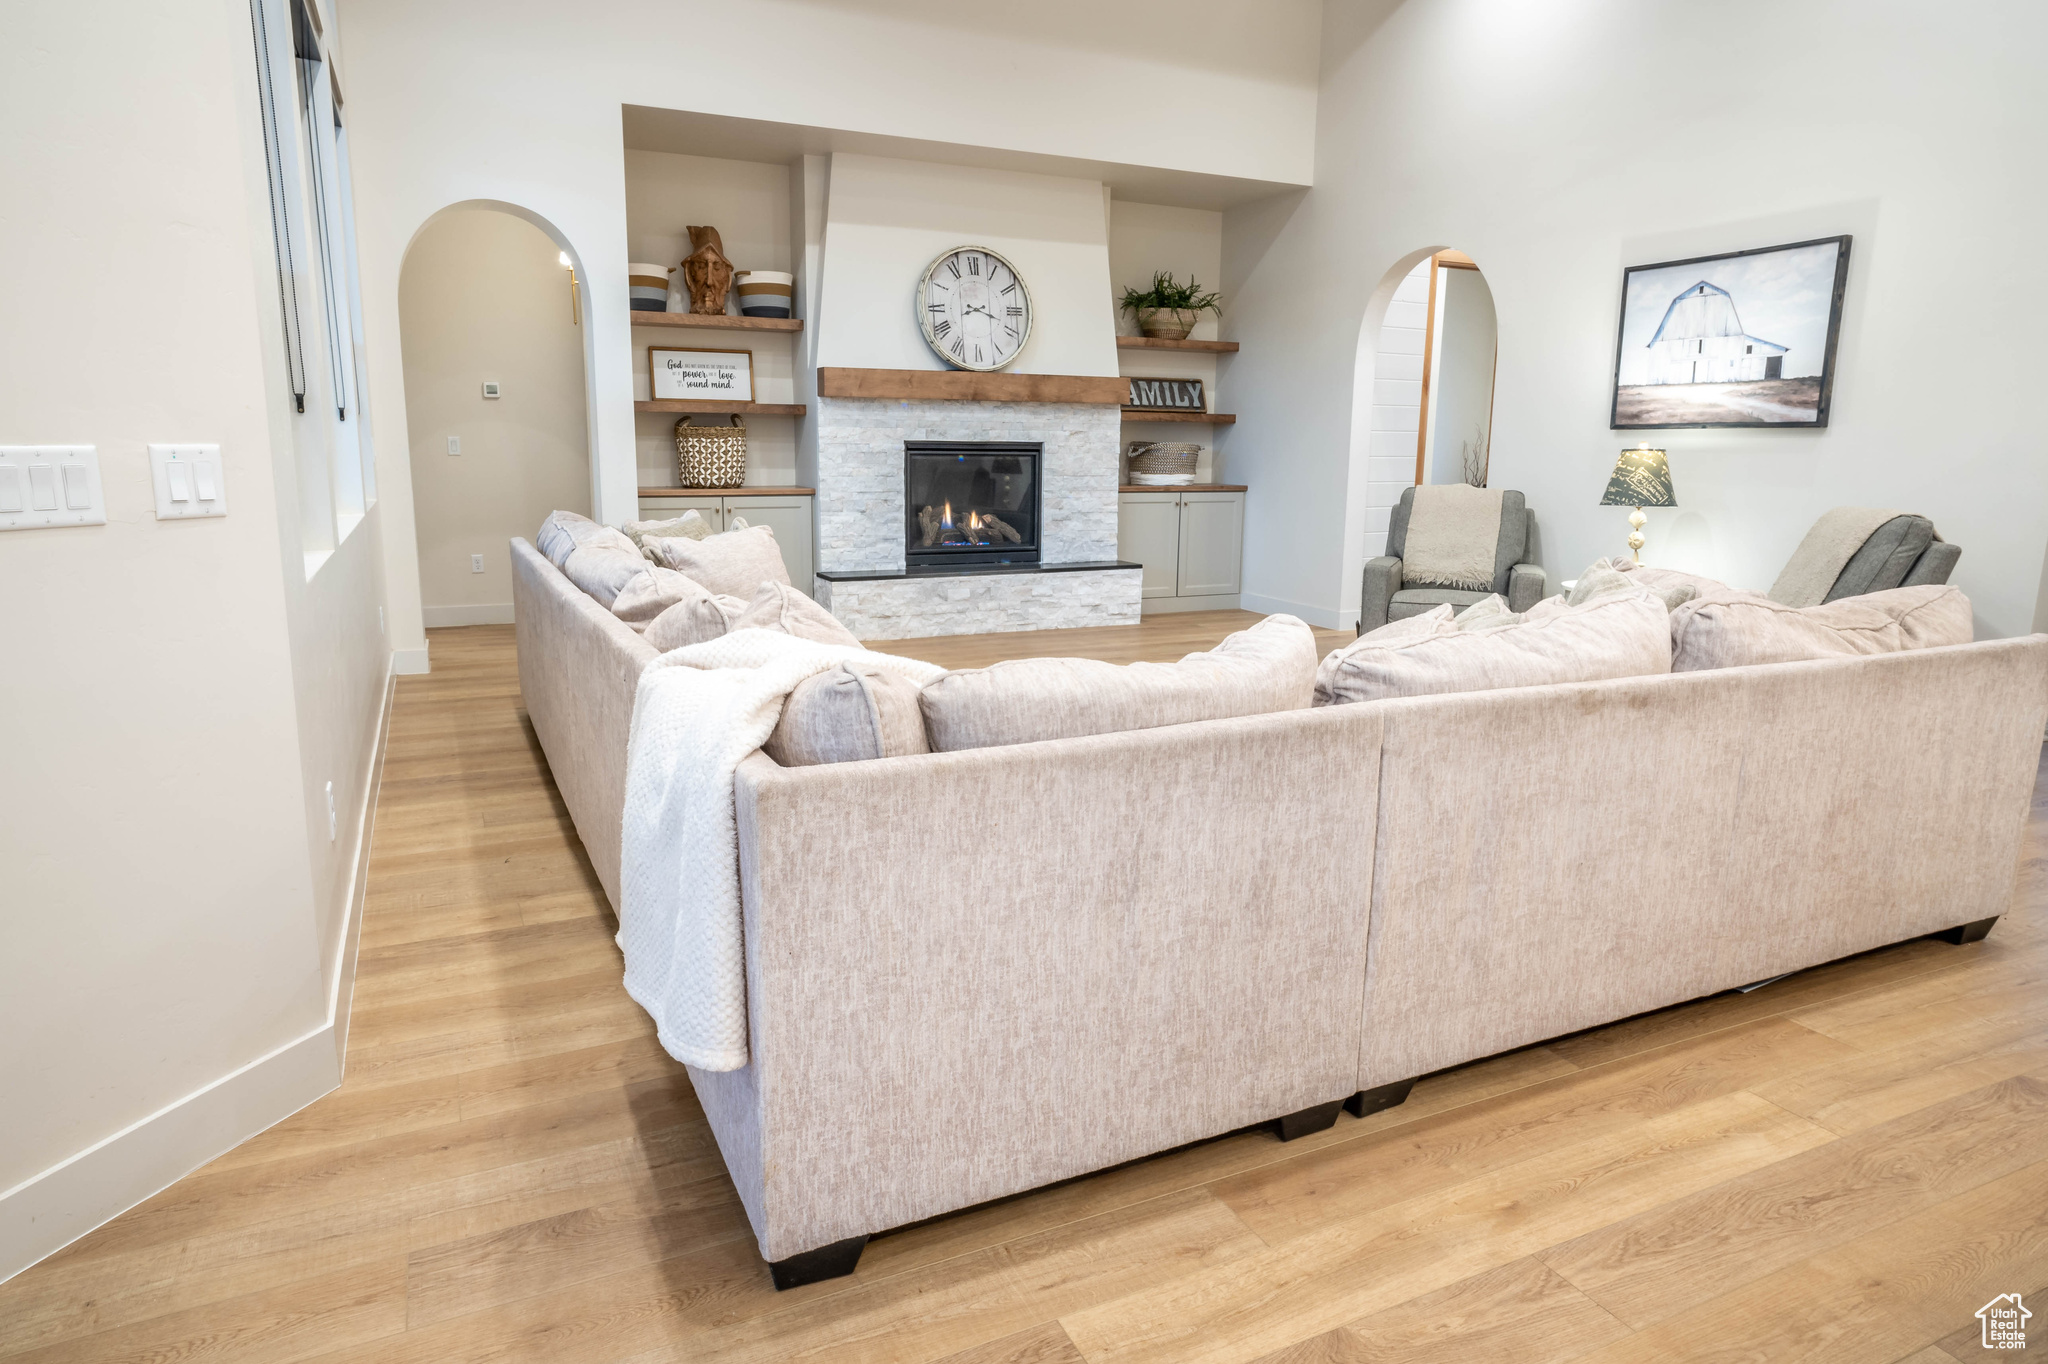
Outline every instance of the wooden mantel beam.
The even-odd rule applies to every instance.
[[[999,401],[1121,405],[1128,396],[1128,379],[1114,376],[1082,376],[946,370],[911,370],[822,367],[817,370],[817,390],[820,397],[971,401]]]

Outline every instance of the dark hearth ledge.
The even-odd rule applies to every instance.
[[[815,574],[817,578],[832,582],[893,580],[917,580],[934,578],[1020,575],[1141,569],[1143,564],[1126,561],[1085,561],[1079,562],[1027,565],[980,564],[892,571],[820,571]]]

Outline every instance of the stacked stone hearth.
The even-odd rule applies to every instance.
[[[815,507],[819,573],[860,576],[818,579],[816,598],[863,640],[1136,623],[1140,612],[1139,568],[1066,569],[1063,565],[1105,565],[1117,559],[1119,409],[1114,406],[1060,403],[819,398],[814,407],[818,443]],[[1041,444],[1041,570],[921,575],[905,570],[905,441],[1032,441]]]

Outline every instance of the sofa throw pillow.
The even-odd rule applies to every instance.
[[[957,751],[1306,708],[1313,694],[1317,649],[1311,628],[1293,616],[1275,615],[1225,639],[1213,650],[1188,655],[1175,664],[1139,663],[1123,666],[1088,659],[1050,658],[1011,660],[980,669],[951,672],[924,687],[919,697],[932,750]]]
[[[1671,610],[1694,598],[1717,595],[1743,594],[1744,590],[1735,588],[1717,580],[1680,570],[1637,564],[1629,559],[1599,560],[1586,571],[1589,575],[1597,569],[1609,568],[1657,594]]]
[[[648,568],[647,563],[629,541],[617,545],[594,538],[571,551],[561,568],[566,577],[609,610],[622,590]]]
[[[648,542],[662,565],[688,575],[714,594],[731,595],[749,602],[764,582],[790,583],[790,579],[771,528],[762,525],[723,533],[699,540],[677,537],[657,537]]]
[[[559,569],[563,568],[570,553],[576,548],[594,544],[633,547],[633,542],[616,529],[572,512],[557,510],[545,518],[535,538],[535,548]]]
[[[1972,631],[1968,599],[1953,585],[1931,585],[1856,596],[1814,606],[1794,607],[1757,594],[1736,594],[1699,598],[1680,607],[1671,616],[1674,672],[1896,652],[1907,649],[1970,641]]]
[[[827,610],[789,584],[771,581],[762,583],[745,609],[731,624],[730,629],[761,628],[775,630],[818,643],[860,646],[859,639]]]
[[[711,594],[685,575],[659,566],[643,564],[642,571],[619,591],[611,607],[614,615],[637,631],[644,633],[652,622],[680,601],[711,598]]]
[[[676,537],[702,540],[713,533],[709,522],[694,508],[675,518],[632,521],[626,522],[622,530],[651,562],[659,562],[647,543],[651,538]]]
[[[689,584],[690,589],[665,608],[644,627],[642,636],[649,646],[661,653],[723,637],[748,604],[734,597],[713,594],[678,572],[674,576]]]
[[[1493,628],[1462,630],[1446,605],[1371,632],[1325,658],[1317,672],[1315,704],[1332,705],[1379,699],[1656,674],[1671,671],[1671,641],[1666,610],[1654,593],[1630,587],[1625,591],[1604,593],[1575,608],[1560,598],[1548,598],[1516,621]]]
[[[799,683],[785,700],[783,711],[763,750],[779,764],[788,767],[909,755],[930,751],[918,698],[919,686],[907,678],[854,659]]]

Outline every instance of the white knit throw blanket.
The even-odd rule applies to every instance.
[[[1795,608],[1821,605],[1848,562],[1878,528],[1902,513],[1891,510],[1845,506],[1833,508],[1822,514],[1793,553],[1768,594],[1772,600]]]
[[[1403,584],[1428,585],[1479,591],[1492,591],[1502,512],[1502,492],[1463,484],[1419,485],[1414,491],[1402,558]]]
[[[944,673],[934,665],[848,646],[813,643],[778,631],[746,629],[662,655],[647,666],[639,681],[631,727],[623,825],[619,945],[625,958],[624,988],[656,1021],[659,1041],[675,1059],[710,1072],[741,1069],[749,1060],[743,932],[734,792],[735,768],[770,737],[789,692],[809,677],[854,658],[924,685]]]

